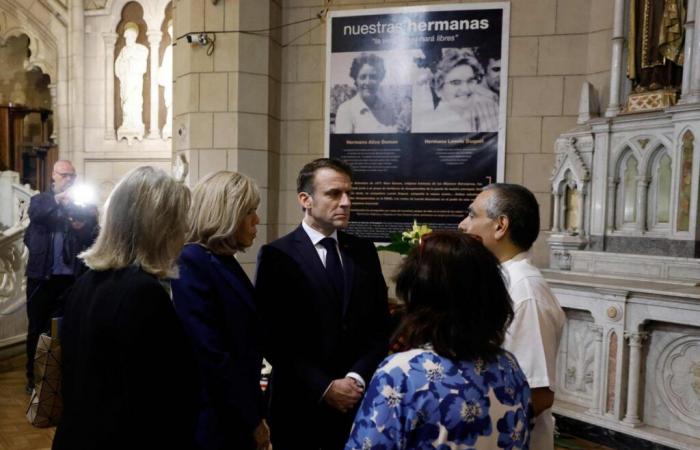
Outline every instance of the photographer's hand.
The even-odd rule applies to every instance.
[[[65,191],[55,195],[54,198],[57,203],[62,205],[65,206],[69,204],[71,200],[68,191]]]

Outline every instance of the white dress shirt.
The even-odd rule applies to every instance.
[[[501,264],[508,283],[508,290],[513,302],[514,318],[506,334],[503,347],[514,354],[526,377],[531,388],[549,387],[554,392],[556,383],[556,361],[559,343],[566,318],[562,308],[538,269],[530,261],[526,251]],[[538,415],[531,436],[530,448],[540,450],[553,449],[554,419],[550,408]]]

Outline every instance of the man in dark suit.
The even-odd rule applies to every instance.
[[[27,305],[28,327],[26,346],[27,355],[26,370],[27,382],[26,391],[30,395],[34,387],[34,360],[37,344],[40,334],[49,330],[51,317],[61,313],[62,307],[61,297],[85,268],[77,255],[91,245],[97,233],[97,209],[91,205],[79,205],[75,203],[70,190],[77,176],[72,163],[66,160],[59,160],[53,166],[51,191],[38,194],[31,198],[28,212],[30,223],[24,236],[24,241],[29,253],[26,272],[27,280]]]
[[[387,352],[389,329],[386,286],[376,251],[372,243],[339,231],[347,226],[350,213],[351,169],[344,162],[324,158],[313,161],[302,168],[297,181],[298,200],[304,212],[302,224],[289,234],[261,248],[258,258],[256,288],[265,327],[265,353],[273,368],[270,386],[270,417],[271,439],[275,450],[298,449],[342,449],[349,433],[356,408],[373,373]]]

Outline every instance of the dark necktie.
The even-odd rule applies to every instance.
[[[337,248],[336,242],[333,238],[327,237],[321,240],[320,243],[326,250],[326,261],[325,268],[328,275],[339,299],[343,302],[344,294],[344,274]]]

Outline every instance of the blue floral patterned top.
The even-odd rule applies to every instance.
[[[504,350],[490,364],[478,359],[474,361],[455,361],[445,358],[426,348],[397,353],[386,358],[373,376],[358,412],[345,450],[434,449],[529,449],[531,422],[530,390],[524,374],[513,356]]]

